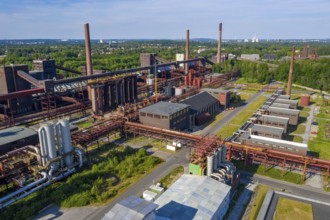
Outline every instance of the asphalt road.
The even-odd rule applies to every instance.
[[[317,200],[328,203],[330,202],[330,195],[329,193],[325,193],[322,189],[312,187],[304,185],[298,185],[291,183],[277,180],[273,179],[263,176],[257,174],[253,174],[242,171],[238,171],[241,173],[241,182],[244,183],[256,182],[260,184],[267,185],[276,188],[281,191],[281,190],[287,193],[288,193],[312,199]]]
[[[141,196],[144,190],[148,189],[148,187],[154,183],[157,183],[162,177],[166,175],[177,166],[180,165],[188,164],[189,160],[189,154],[190,148],[185,148],[168,158],[165,162],[161,164],[151,173],[146,176],[129,189],[124,193],[117,197],[109,204],[105,206],[101,207],[91,214],[82,219],[87,220],[92,220],[101,219],[116,203],[125,198],[131,195]]]

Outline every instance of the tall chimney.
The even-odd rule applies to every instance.
[[[290,66],[288,79],[287,90],[286,94],[290,96],[291,96],[291,89],[292,83],[292,79],[294,64],[295,51],[295,47],[293,47],[292,50],[292,54]]]
[[[186,32],[186,51],[185,60],[189,60],[189,29],[187,29]],[[186,71],[187,75],[189,71],[189,66],[187,62],[186,64]]]
[[[221,51],[222,35],[222,23],[219,23],[219,35],[218,44],[217,59],[217,63],[220,63],[221,61]]]
[[[86,65],[87,75],[92,75],[93,73],[92,65],[91,50],[90,38],[89,25],[87,22],[86,24],[84,24],[85,37],[85,41],[86,57]],[[91,90],[89,86],[88,89],[89,100],[92,100],[91,94]]]

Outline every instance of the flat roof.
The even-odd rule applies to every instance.
[[[136,196],[129,196],[118,203],[107,213],[105,215],[102,219],[103,220],[135,220],[142,219],[153,211],[158,207],[156,204],[148,202],[145,200]]]
[[[253,132],[255,131],[260,132],[273,133],[271,134],[282,135],[284,133],[284,129],[282,128],[277,127],[269,126],[254,124],[251,128],[251,131]]]
[[[299,115],[300,111],[301,110],[291,109],[287,109],[274,107],[270,107],[267,109],[271,112],[278,113],[285,113],[291,115]]]
[[[261,115],[260,119],[265,122],[278,122],[287,123],[289,122],[289,118],[276,116],[266,115]]]
[[[282,99],[290,99],[290,96],[288,95],[279,95],[279,97],[277,98]]]
[[[214,93],[220,94],[225,93],[226,94],[230,92],[229,90],[216,89],[210,88],[203,88],[202,91],[205,91],[211,93],[211,92]]]
[[[298,100],[283,99],[278,98],[273,102],[278,103],[293,104],[298,104]]]
[[[273,103],[272,102],[271,107],[284,108],[289,109],[290,108],[290,104],[280,103]]]
[[[279,146],[288,147],[293,147],[307,149],[307,144],[294,142],[278,139],[271,138],[265,137],[254,135],[250,135],[251,140],[260,142],[270,144],[274,144]]]
[[[157,210],[157,216],[172,219],[211,219],[223,202],[223,201],[230,192],[231,187],[225,184],[206,176],[201,176],[186,174],[184,174],[154,202],[160,207]]]
[[[0,146],[14,142],[25,138],[30,137],[34,135],[37,135],[37,132],[29,128],[23,127],[19,127],[15,126],[13,127],[12,127],[0,130]]]
[[[169,116],[181,110],[189,107],[189,105],[178,103],[164,102],[162,101],[146,107],[139,110],[139,112],[150,113]]]
[[[216,102],[220,102],[215,98],[207,92],[206,93],[205,91],[200,93],[183,100],[179,103],[183,103],[189,105],[191,109],[195,111],[200,112],[204,107]]]

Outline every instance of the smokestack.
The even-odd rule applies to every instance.
[[[222,23],[219,23],[219,35],[218,44],[217,59],[217,63],[220,63],[221,61],[221,51],[222,35]]]
[[[92,66],[91,49],[90,39],[89,24],[87,23],[85,25],[84,23],[85,39],[86,59],[86,65],[87,75],[92,75],[93,73]],[[90,87],[88,87],[88,90],[89,100],[93,99],[91,97],[91,91]]]
[[[289,73],[288,79],[287,90],[286,94],[290,96],[291,96],[291,89],[292,83],[292,79],[294,64],[295,48],[294,46],[292,49],[292,54]]]
[[[186,51],[185,60],[189,60],[189,29],[187,29],[186,32]],[[187,75],[189,71],[189,66],[187,62],[186,64],[186,71]]]

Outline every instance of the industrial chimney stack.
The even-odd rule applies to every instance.
[[[291,96],[291,89],[292,83],[292,79],[294,64],[295,51],[295,47],[293,47],[292,50],[292,54],[290,66],[288,79],[287,90],[286,94],[290,96]]]
[[[220,63],[221,61],[221,51],[222,35],[222,23],[220,23],[219,26],[219,35],[218,44],[217,59],[217,63]]]
[[[89,24],[87,23],[85,25],[84,23],[85,39],[86,59],[86,65],[87,75],[92,75],[93,73],[92,63],[91,52],[90,34],[89,29]],[[92,99],[91,94],[91,90],[89,86],[88,89],[88,93],[90,102]]]
[[[186,30],[186,51],[185,60],[189,60],[189,30],[190,29]],[[187,62],[186,64],[186,71],[187,75],[189,71],[189,66]]]

